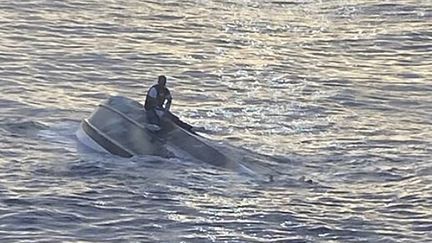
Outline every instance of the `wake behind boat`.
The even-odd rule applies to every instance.
[[[177,156],[182,156],[186,155],[196,160],[223,167],[241,171],[251,174],[255,173],[244,166],[232,160],[221,152],[203,137],[179,126],[170,119],[161,119],[160,127],[148,123],[147,114],[143,106],[137,101],[121,96],[112,96],[98,107],[88,118],[83,120],[76,134],[79,141],[91,148],[98,151],[106,152],[123,157],[130,157],[138,155],[149,155],[168,156],[173,154]]]

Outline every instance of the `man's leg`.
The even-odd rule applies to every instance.
[[[160,124],[160,119],[155,110],[156,109],[149,109],[151,110],[146,110],[147,119],[150,124],[154,124],[159,126]]]

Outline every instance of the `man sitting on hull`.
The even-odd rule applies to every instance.
[[[160,126],[161,124],[161,119],[169,119],[179,126],[188,131],[193,132],[194,128],[190,125],[181,121],[180,119],[169,111],[171,105],[172,97],[169,90],[166,86],[166,80],[167,82],[166,76],[162,75],[158,77],[158,82],[154,85],[148,90],[146,98],[144,107],[147,113],[148,122]]]

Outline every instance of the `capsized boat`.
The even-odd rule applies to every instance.
[[[83,120],[76,134],[79,141],[91,148],[98,151],[106,152],[123,157],[130,157],[138,155],[149,155],[168,156],[174,154],[176,157],[178,154],[185,155],[193,159],[211,164],[217,166],[241,171],[251,175],[255,173],[240,163],[234,161],[219,150],[207,139],[191,131],[185,129],[179,126],[170,119],[161,119],[160,127],[148,123],[145,109],[139,102],[123,96],[112,96],[103,103],[87,118]]]

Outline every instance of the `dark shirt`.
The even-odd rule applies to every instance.
[[[154,109],[158,108],[165,109],[169,110],[169,108],[172,98],[169,90],[165,87],[166,88],[162,88],[157,84],[150,88],[147,94],[145,104],[144,106],[146,110]],[[164,108],[164,106],[166,99],[168,102]]]

